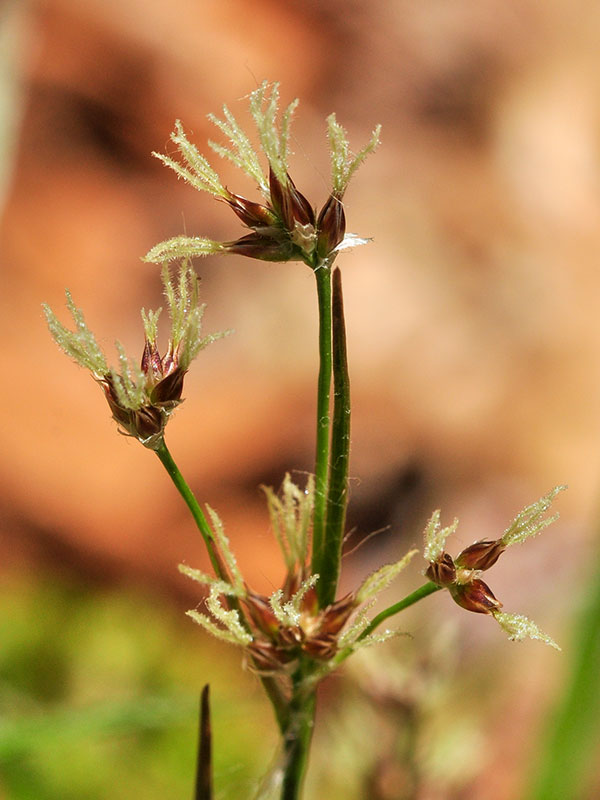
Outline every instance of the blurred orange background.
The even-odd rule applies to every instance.
[[[423,522],[437,506],[448,523],[460,516],[455,551],[474,540],[499,535],[518,510],[560,482],[570,487],[557,501],[561,521],[498,567],[493,589],[509,609],[528,613],[556,638],[566,635],[574,584],[594,542],[600,467],[599,272],[600,8],[590,0],[411,2],[231,0],[45,0],[2,4],[4,74],[1,252],[2,469],[0,484],[1,568],[5,574],[77,573],[91,582],[146,586],[185,609],[197,590],[176,572],[177,562],[206,566],[200,540],[157,460],[135,442],[118,436],[101,393],[88,376],[60,354],[47,333],[40,303],[47,301],[63,320],[65,286],[112,357],[114,339],[142,354],[141,308],[161,305],[159,275],[139,258],[156,242],[184,232],[228,241],[241,235],[238,223],[221,204],[181,183],[149,153],[167,149],[174,120],[179,117],[202,153],[218,134],[205,117],[225,104],[244,120],[245,96],[264,79],[280,81],[283,102],[301,97],[292,136],[292,174],[298,188],[317,206],[327,197],[329,176],[324,118],[334,110],[358,150],[382,122],[382,145],[355,177],[345,201],[349,229],[374,241],[339,259],[344,279],[354,407],[350,522],[355,542],[377,528],[388,529],[347,561],[346,587],[369,569],[419,543]],[[247,578],[262,592],[277,586],[283,572],[272,542],[259,484],[278,485],[286,470],[311,470],[317,360],[315,279],[305,266],[226,257],[198,261],[208,332],[234,327],[235,334],[203,351],[186,379],[185,402],[168,428],[169,447],[199,498],[219,510]],[[495,628],[435,597],[427,611],[457,624],[464,653],[485,646],[506,662],[513,689],[495,712],[494,733],[486,761],[514,765],[491,783],[473,777],[469,797],[509,799],[524,765],[514,719],[527,739],[539,717],[539,705],[562,669],[554,654],[530,643],[514,649]],[[251,190],[246,179],[221,162],[227,185],[241,194]]]

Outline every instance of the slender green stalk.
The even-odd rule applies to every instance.
[[[376,615],[358,638],[358,642],[363,640],[372,633],[384,621],[430,595],[438,591],[443,588],[432,582],[428,582],[404,598]],[[333,661],[336,665],[342,662],[354,651],[354,647],[347,647],[339,652]]]
[[[217,551],[212,530],[200,506],[188,484],[183,477],[163,440],[155,452],[187,505],[204,540],[215,574],[220,578],[229,582],[227,570]]]
[[[284,762],[284,773],[281,796],[281,800],[299,800],[301,793],[307,766],[310,747],[313,733],[316,703],[316,692],[313,686],[307,689],[305,673],[301,665],[292,678],[292,695],[289,706],[290,715],[287,727],[283,732]]]
[[[216,575],[223,580],[231,582],[227,571],[217,550],[212,531],[208,522],[199,504],[189,486],[183,477],[163,440],[156,453],[189,508],[206,545],[210,560]],[[274,678],[267,676],[261,676],[261,682],[272,705],[279,728],[283,731],[288,723],[287,703],[280,688]],[[235,598],[228,598],[229,604],[239,612],[242,624],[246,624],[239,604]]]
[[[404,598],[376,615],[360,636],[359,641],[365,638],[373,632],[379,625],[390,617],[400,612],[430,595],[438,591],[443,588],[432,582],[428,582],[420,587]]]
[[[288,701],[281,688],[274,677],[265,675],[260,675],[260,681],[271,703],[279,730],[283,734],[286,728],[289,724],[289,715]]]
[[[332,311],[331,270],[327,263],[315,269],[317,288],[319,316],[319,369],[317,395],[315,478],[315,502],[313,520],[312,573],[321,574],[324,544],[327,502],[331,420],[330,413],[331,380],[332,372]]]
[[[331,435],[331,450],[325,531],[320,570],[320,579],[317,586],[320,607],[325,607],[334,602],[339,578],[348,495],[348,472],[350,441],[350,421],[351,417],[350,394],[341,276],[341,271],[337,268],[333,271],[332,327],[333,406],[333,417]]]

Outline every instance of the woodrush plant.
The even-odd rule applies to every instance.
[[[141,311],[145,340],[139,367],[117,341],[118,367],[111,367],[67,289],[67,307],[73,319],[73,329],[64,326],[48,306],[43,307],[51,334],[61,349],[89,372],[101,387],[120,432],[136,439],[158,457],[186,503],[205,542],[213,571],[212,575],[182,564],[179,571],[201,585],[206,595],[204,611],[190,610],[188,616],[208,633],[241,649],[244,664],[259,677],[272,705],[281,737],[281,756],[265,784],[283,800],[300,799],[313,731],[318,684],[359,648],[382,643],[398,631],[380,628],[385,621],[431,594],[444,589],[463,609],[492,617],[512,640],[538,639],[558,649],[556,643],[525,616],[506,612],[482,577],[508,547],[535,536],[559,516],[546,516],[557,493],[566,487],[558,486],[519,513],[498,539],[477,541],[452,558],[445,549],[446,541],[456,530],[458,521],[442,529],[439,510],[433,513],[424,531],[425,584],[373,616],[371,612],[379,596],[418,553],[414,549],[369,575],[357,588],[340,598],[337,594],[346,521],[351,410],[341,273],[334,263],[342,251],[369,241],[347,232],[343,199],[352,176],[379,144],[380,129],[377,125],[365,147],[353,154],[345,131],[333,114],[326,119],[331,165],[331,190],[319,212],[297,188],[289,173],[290,129],[297,99],[279,112],[279,84],[265,82],[249,95],[249,107],[257,132],[259,151],[225,105],[222,118],[208,115],[227,143],[208,142],[212,151],[233,163],[256,183],[261,201],[248,199],[231,191],[187,136],[179,120],[171,137],[176,155],[153,154],[188,184],[228,205],[249,232],[226,243],[199,236],[178,236],[153,246],[143,260],[160,266],[171,330],[166,352],[161,356],[157,342],[160,310]],[[219,516],[209,505],[201,506],[184,479],[165,443],[165,429],[181,400],[185,374],[200,351],[229,332],[202,336],[201,325],[204,307],[199,301],[198,280],[190,262],[195,257],[231,253],[272,262],[300,261],[314,272],[317,293],[319,365],[316,408],[316,445],[314,473],[299,487],[287,473],[279,492],[263,486],[273,532],[282,553],[285,570],[281,587],[268,597],[251,589],[237,563]],[[202,752],[196,795],[208,800],[212,797],[207,691],[203,693]]]

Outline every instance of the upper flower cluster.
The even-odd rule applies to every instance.
[[[255,202],[232,192],[223,185],[217,173],[188,139],[180,122],[176,122],[171,138],[179,153],[180,161],[163,154],[153,154],[198,190],[207,192],[228,205],[251,232],[234,241],[220,242],[201,237],[180,236],[158,244],[147,253],[145,260],[155,263],[162,263],[181,258],[228,252],[268,261],[282,262],[299,259],[315,269],[331,262],[338,251],[367,241],[346,232],[343,197],[351,177],[365,159],[379,144],[380,125],[374,130],[370,140],[358,154],[351,154],[345,130],[332,114],[327,119],[331,159],[331,193],[319,212],[296,187],[288,171],[290,126],[298,101],[294,100],[279,117],[279,83],[264,83],[249,95],[249,108],[257,129],[261,150],[266,157],[268,169],[264,172],[257,152],[229,109],[223,106],[223,120],[209,114],[209,118],[229,140],[229,146],[209,141],[209,145],[218,155],[231,161],[249,176],[258,186],[263,202]]]
[[[67,305],[75,324],[75,330],[71,331],[62,324],[48,305],[43,306],[51,334],[61,349],[79,364],[88,369],[103,389],[113,416],[122,432],[138,439],[146,448],[155,449],[161,444],[167,421],[174,410],[181,403],[184,377],[192,361],[200,350],[227,333],[201,336],[201,323],[205,306],[199,302],[197,277],[187,260],[180,265],[178,281],[172,280],[165,266],[161,273],[171,324],[171,333],[165,354],[161,357],[157,344],[158,322],[161,309],[141,313],[145,331],[145,342],[140,366],[128,359],[121,344],[116,342],[119,358],[119,369],[110,367],[92,332],[87,326],[82,311],[75,306],[69,291],[66,291]]]
[[[542,633],[536,625],[525,617],[501,611],[502,603],[496,598],[488,585],[480,578],[480,574],[493,566],[508,547],[538,534],[558,518],[558,513],[548,517],[544,517],[556,495],[567,487],[558,486],[519,513],[501,537],[495,540],[480,540],[467,547],[454,560],[445,550],[446,538],[456,530],[458,519],[446,528],[441,528],[439,511],[434,512],[425,530],[425,546],[424,557],[430,563],[425,574],[437,586],[447,589],[457,604],[472,612],[492,615],[511,639],[520,640],[527,637],[541,640],[560,650],[555,642],[548,636]]]

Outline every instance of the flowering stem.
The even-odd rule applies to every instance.
[[[315,269],[317,286],[319,317],[319,367],[317,399],[316,451],[315,466],[315,501],[313,519],[312,574],[321,574],[322,562],[324,554],[324,543],[327,501],[331,419],[330,414],[330,404],[332,365],[332,310],[331,269],[326,262]]]
[[[216,545],[211,528],[199,504],[189,486],[183,477],[163,440],[155,452],[159,458],[189,508],[206,545],[210,560],[216,575],[224,581],[230,582],[230,578],[221,558],[216,549]],[[283,731],[288,722],[288,712],[285,699],[280,688],[274,678],[267,676],[261,676],[261,682],[272,705],[279,728]],[[239,612],[242,625],[246,624],[241,610],[235,598],[228,598],[229,604]]]
[[[289,705],[289,717],[288,724],[283,732],[283,742],[285,762],[281,796],[281,800],[299,800],[306,771],[310,746],[313,732],[316,701],[316,693],[314,687],[306,688],[306,677],[302,664],[292,677],[292,694]]]
[[[217,551],[212,530],[198,502],[189,486],[183,477],[171,455],[163,439],[155,451],[157,455],[188,507],[204,540],[210,560],[216,575],[221,579],[228,582],[230,581],[226,568]]]
[[[320,607],[326,607],[335,601],[340,569],[348,493],[348,472],[350,437],[350,387],[348,371],[344,313],[340,269],[336,268],[333,273],[332,332],[333,400],[333,416],[331,436],[331,454],[325,531],[318,589]]]
[[[367,627],[362,633],[358,640],[359,641],[365,638],[369,635],[383,622],[387,619],[419,601],[443,588],[432,582],[428,582],[401,600],[376,615]]]
[[[432,582],[427,582],[406,597],[376,615],[358,638],[357,643],[361,641],[374,632],[377,627],[388,618],[394,615],[443,588]],[[343,661],[355,651],[353,646],[339,651],[334,660],[334,664],[337,665]]]

